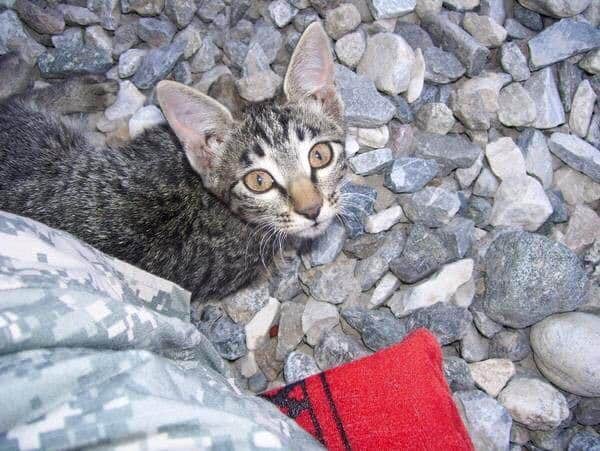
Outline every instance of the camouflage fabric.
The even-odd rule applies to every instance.
[[[269,403],[259,398],[241,393],[234,385],[225,364],[208,341],[189,321],[189,293],[175,285],[108,256],[64,233],[27,219],[0,211],[0,450],[71,449],[83,448],[137,450],[166,449],[320,449],[319,444]]]

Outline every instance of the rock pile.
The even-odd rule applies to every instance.
[[[105,74],[121,83],[117,101],[104,112],[87,118],[98,139],[113,147],[163,120],[153,90],[159,79],[172,78],[217,98],[235,112],[248,103],[278,96],[287,65],[301,33],[312,21],[322,20],[335,52],[337,86],[344,101],[348,132],[346,151],[354,181],[343,189],[352,213],[300,254],[288,255],[269,278],[218,303],[194,306],[193,318],[223,357],[231,361],[243,387],[258,392],[364,356],[399,341],[418,326],[430,328],[444,347],[444,369],[462,415],[478,450],[553,449],[585,450],[600,449],[600,131],[600,2],[593,0],[97,0],[73,0],[61,4],[48,0],[0,0],[0,54],[18,52],[26,62],[11,70],[11,80],[2,80],[0,96],[75,74]]]

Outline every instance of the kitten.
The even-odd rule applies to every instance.
[[[320,23],[309,25],[295,49],[284,83],[285,102],[280,105],[273,102],[251,105],[239,121],[235,121],[229,111],[217,101],[182,84],[164,80],[157,85],[157,98],[170,126],[154,127],[117,151],[92,147],[80,125],[45,108],[57,105],[62,113],[90,109],[90,102],[103,108],[115,91],[110,82],[72,85],[58,96],[55,87],[11,99],[0,106],[0,209],[23,215],[69,232],[105,252],[179,284],[192,292],[195,299],[221,298],[254,280],[269,261],[281,237],[312,238],[322,234],[340,210],[340,188],[345,173],[343,107],[334,85],[334,66],[328,39]]]

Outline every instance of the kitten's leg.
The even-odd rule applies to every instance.
[[[102,76],[82,76],[68,79],[63,82],[51,85],[45,88],[34,90],[20,96],[22,98],[27,101],[32,102],[37,106],[59,112],[65,114],[71,113],[101,111],[114,102],[118,88],[118,82],[109,80]]]

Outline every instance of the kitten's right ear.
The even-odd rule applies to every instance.
[[[234,121],[229,111],[217,101],[185,85],[172,81],[160,81],[156,88],[158,101],[170,126],[181,142],[191,165],[202,177],[205,182],[209,180],[213,169],[222,155],[223,148],[222,144]]]

